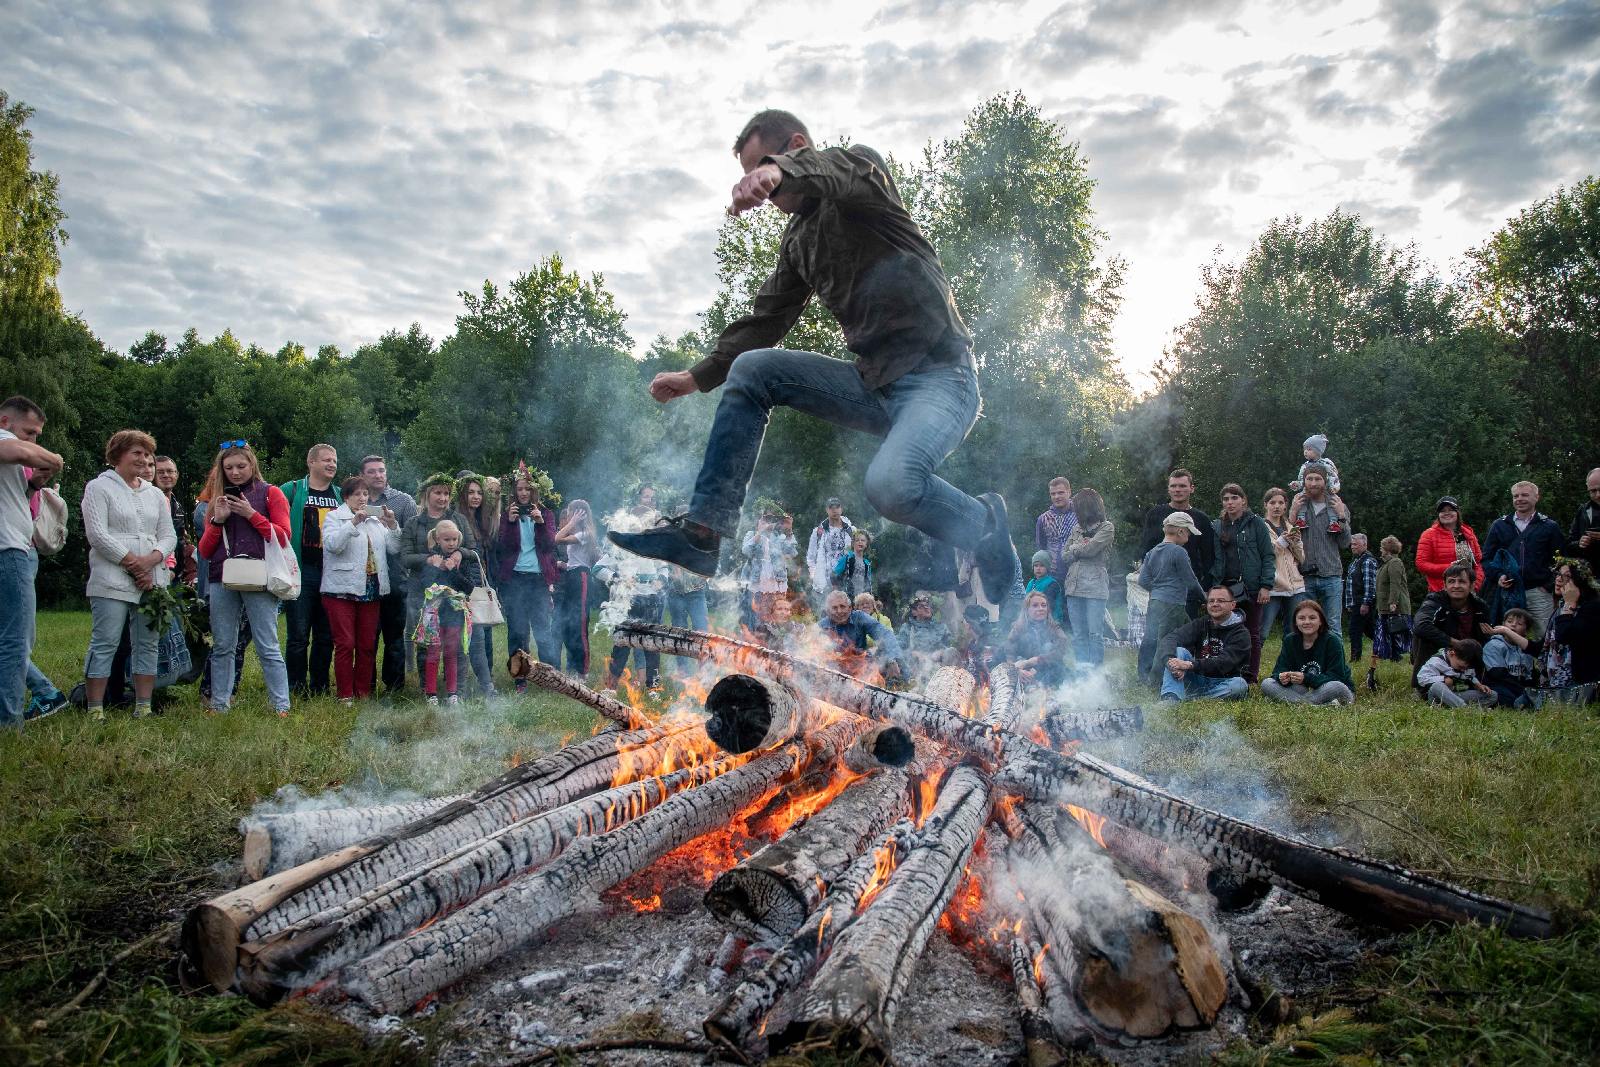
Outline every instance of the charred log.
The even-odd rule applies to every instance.
[[[547,691],[568,697],[591,708],[623,729],[638,729],[650,724],[650,719],[639,711],[611,697],[596,691],[581,682],[569,677],[550,665],[530,658],[527,680]]]
[[[704,899],[710,911],[737,933],[751,941],[772,941],[789,937],[819,905],[828,886],[864,851],[882,839],[887,829],[909,810],[909,778],[901,771],[885,770],[852,783],[822,810],[791,831],[716,878]]]
[[[707,735],[725,752],[739,754],[777,745],[805,728],[809,702],[786,685],[767,679],[736,673],[721,678],[712,688],[706,698],[705,705],[709,718],[706,724]]]
[[[1067,1051],[1058,1038],[1046,1009],[1041,982],[1043,947],[1036,943],[1031,944],[1018,937],[1010,943],[1009,958],[1014,986],[1017,994],[1019,1023],[1024,1042],[1024,1061],[1027,1067],[1055,1067],[1067,1057]]]
[[[378,1012],[402,1011],[431,992],[460,979],[539,934],[552,923],[583,906],[593,894],[616,883],[675,848],[718,827],[776,787],[803,771],[810,761],[833,761],[863,728],[851,719],[815,730],[808,738],[792,740],[699,787],[683,792],[615,830],[574,842],[553,862],[483,896],[467,906],[347,967],[340,977],[342,987]]]
[[[856,774],[866,774],[886,768],[902,769],[913,763],[917,756],[914,735],[903,727],[892,725],[880,725],[864,734],[845,754],[844,765]]]
[[[457,795],[414,802],[357,807],[351,806],[259,815],[240,820],[239,828],[244,837],[243,874],[249,883],[430,815],[464,797]]]
[[[762,662],[815,698],[862,715],[907,726],[992,767],[999,787],[1041,800],[1069,799],[1120,823],[1194,850],[1210,863],[1234,869],[1248,878],[1267,880],[1365,921],[1401,930],[1434,922],[1477,922],[1501,927],[1514,936],[1547,937],[1552,930],[1549,914],[1457,886],[1391,864],[1316,844],[1191,804],[1122,769],[1081,753],[1058,753],[978,721],[960,717],[922,697],[889,692],[814,663],[721,636],[629,622],[612,635],[617,643],[671,654]]]
[[[936,804],[917,841],[876,898],[842,933],[804,996],[794,1018],[772,1042],[777,1050],[807,1040],[826,1038],[837,1047],[885,1059],[890,1057],[894,1016],[917,961],[939,917],[953,895],[990,811],[991,789],[984,775],[973,767],[958,767],[947,776]]]
[[[1119,737],[1143,730],[1143,709],[1137,705],[1123,708],[1099,708],[1085,711],[1048,705],[1041,723],[1047,735],[1057,747],[1078,743],[1087,743]]]

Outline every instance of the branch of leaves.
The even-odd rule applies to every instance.
[[[207,608],[192,586],[180,583],[154,587],[143,592],[137,608],[139,613],[149,619],[154,630],[159,634],[167,633],[175,617],[187,640],[194,642],[202,641],[208,629]]]

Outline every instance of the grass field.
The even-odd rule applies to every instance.
[[[239,846],[233,823],[257,801],[290,783],[312,794],[337,785],[441,791],[497,773],[513,751],[544,751],[593,725],[568,702],[535,697],[498,708],[431,709],[417,703],[343,710],[331,698],[301,705],[285,720],[268,713],[253,656],[233,714],[205,717],[191,687],[160,716],[140,722],[118,714],[98,727],[73,710],[0,738],[0,1063],[331,1064],[426,1062],[429,1047],[367,1046],[356,1031],[296,1004],[262,1011],[236,998],[185,995],[178,988],[171,952],[158,940],[115,965],[105,986],[42,1032],[33,1024],[72,998],[107,960],[218,890]],[[1297,1010],[1306,1016],[1276,1027],[1260,1020],[1249,1043],[1229,1051],[1229,1063],[1593,1063],[1600,1056],[1600,719],[1590,712],[1499,713],[1430,709],[1409,698],[1403,667],[1384,667],[1383,690],[1350,709],[1297,709],[1261,701],[1181,706],[1146,729],[1140,754],[1149,773],[1188,780],[1250,779],[1287,798],[1295,817],[1372,852],[1488,891],[1557,908],[1564,933],[1548,943],[1518,943],[1479,928],[1424,932],[1406,937],[1394,953],[1369,959],[1355,982]],[[84,612],[42,615],[37,661],[60,684],[78,677],[89,625]]]

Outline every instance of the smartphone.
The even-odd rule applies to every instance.
[[[230,484],[225,487],[224,494],[229,497],[240,498],[244,497],[244,487]]]

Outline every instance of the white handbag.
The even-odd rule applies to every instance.
[[[487,582],[486,572],[481,556],[474,551],[474,555],[478,560],[485,584],[473,587],[469,595],[469,607],[473,625],[492,626],[502,625],[506,622],[496,591]]]
[[[33,526],[32,543],[41,556],[53,556],[63,548],[67,535],[67,521],[68,511],[66,502],[55,489],[47,486],[39,489],[39,511]]]
[[[222,570],[222,583],[225,588],[240,592],[257,592],[266,591],[268,578],[266,560],[232,556],[227,534],[224,527],[223,535],[226,557]]]

